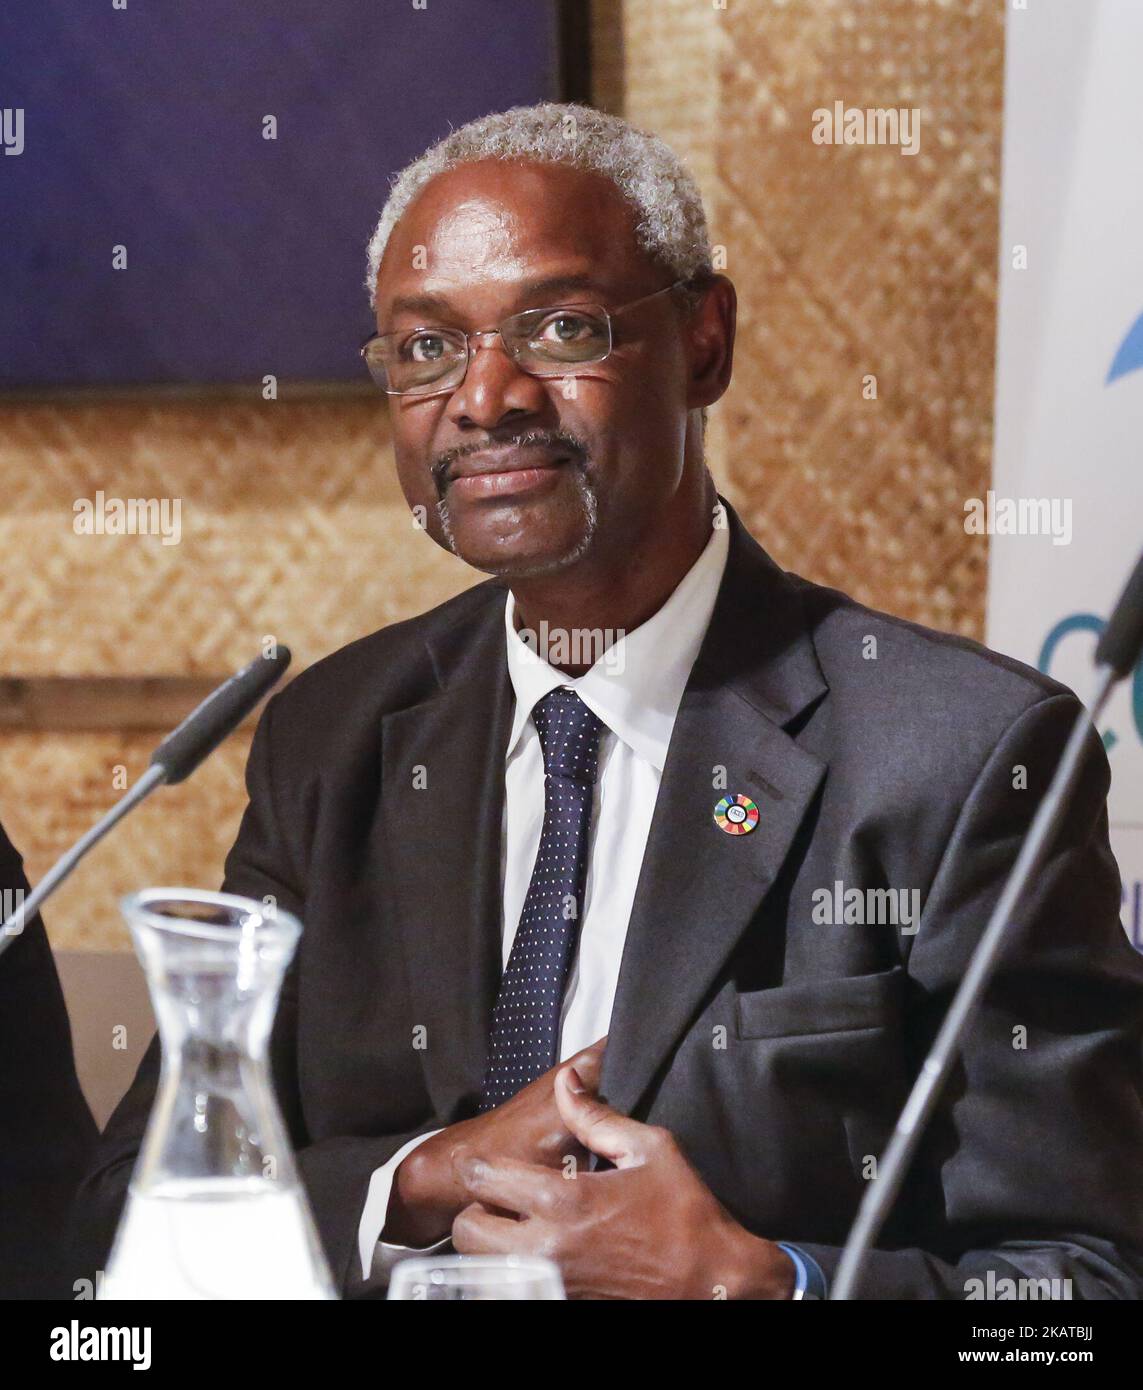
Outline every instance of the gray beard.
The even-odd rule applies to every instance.
[[[491,575],[510,578],[535,576],[556,573],[576,563],[590,547],[594,539],[598,523],[598,501],[594,490],[585,474],[581,470],[578,474],[577,483],[584,510],[586,523],[582,537],[567,553],[552,560],[530,565],[508,562],[502,566],[491,566],[486,563],[475,567]],[[446,502],[442,497],[436,504],[444,536],[449,550],[466,563],[472,563],[457,549]]]

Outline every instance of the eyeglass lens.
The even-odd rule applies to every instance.
[[[612,346],[609,314],[598,305],[527,310],[502,322],[499,331],[508,352],[523,369],[537,375],[558,375],[569,366],[599,361],[607,356]],[[413,331],[387,334],[371,339],[364,351],[365,361],[378,386],[396,394],[415,394],[454,376],[459,382],[467,368],[468,346],[465,334],[451,329],[424,328]]]

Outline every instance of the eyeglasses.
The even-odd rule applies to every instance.
[[[391,395],[429,395],[455,390],[464,379],[473,353],[472,340],[498,335],[507,353],[522,370],[537,377],[565,377],[581,365],[598,363],[608,357],[613,347],[612,318],[692,282],[683,278],[655,292],[611,310],[595,304],[527,310],[504,319],[497,328],[466,333],[461,330],[423,327],[370,336],[359,351],[377,387]]]

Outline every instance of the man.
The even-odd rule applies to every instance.
[[[365,358],[390,398],[396,465],[413,515],[438,542],[493,578],[427,614],[350,645],[303,674],[266,709],[248,762],[249,807],[227,864],[225,888],[296,910],[307,928],[274,1028],[275,1075],[314,1211],[343,1292],[372,1295],[399,1254],[450,1240],[459,1252],[539,1251],[556,1259],[573,1297],[823,1297],[863,1190],[983,927],[1079,706],[1061,685],[977,646],[880,615],[777,569],[718,495],[703,461],[703,415],[731,380],[735,290],[712,266],[701,202],[689,176],[663,143],[586,108],[547,105],[490,116],[452,133],[397,180],[371,245],[369,280],[379,327]],[[1118,878],[1106,835],[1107,761],[1093,732],[1083,780],[865,1280],[867,1297],[966,1297],[984,1277],[1062,1278],[1075,1298],[1138,1297],[1143,1277],[1143,1125],[1138,1057],[1143,971],[1117,920]],[[155,1085],[155,1046],[107,1130],[86,1193],[93,1251],[107,1250]]]
[[[38,914],[24,924],[0,957],[0,1299],[64,1298],[73,1295],[64,1270],[63,1240],[67,1215],[77,1187],[92,1158],[98,1133],[76,1075],[67,1010],[44,926]],[[19,911],[29,887],[18,851],[0,825],[0,921]]]

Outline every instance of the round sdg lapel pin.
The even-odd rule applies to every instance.
[[[756,804],[743,793],[732,797],[724,797],[716,805],[713,812],[713,819],[720,829],[729,835],[741,835],[749,833],[757,826],[759,819],[759,810]]]

